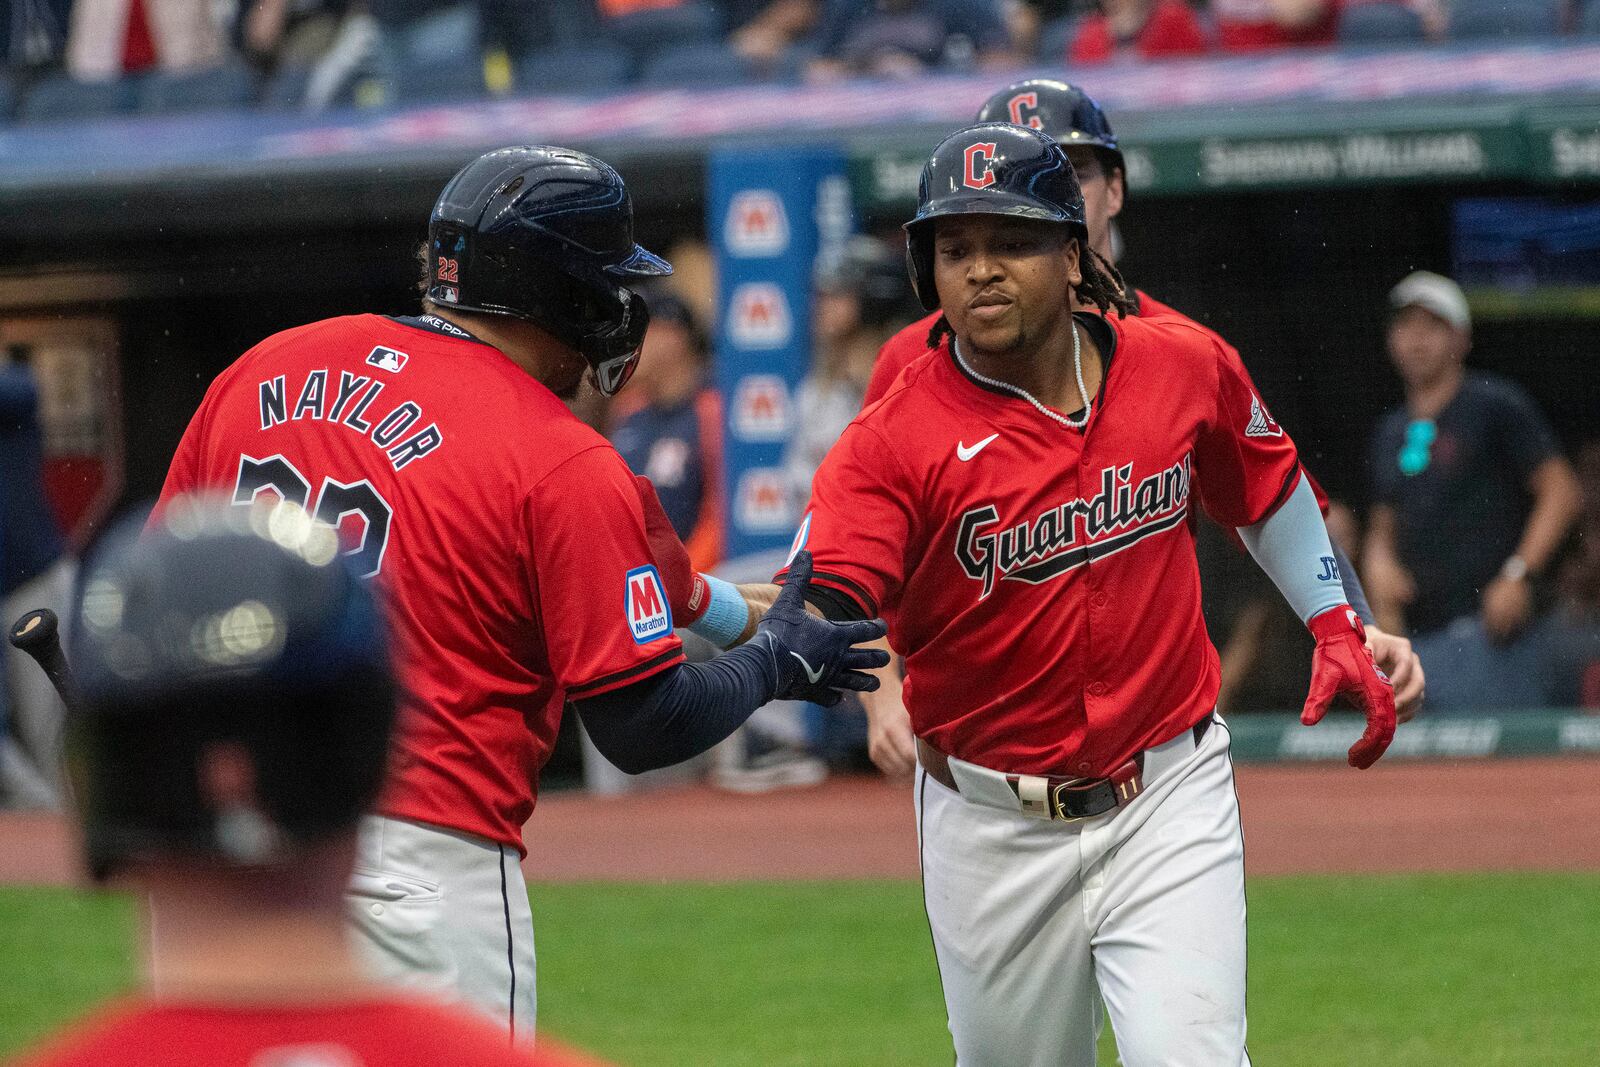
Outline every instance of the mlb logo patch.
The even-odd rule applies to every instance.
[[[409,357],[406,353],[383,346],[376,346],[366,358],[365,363],[392,373],[397,373],[402,370],[408,361]]]
[[[647,565],[629,570],[625,576],[626,591],[625,612],[630,631],[636,644],[645,644],[669,634],[673,628],[670,609],[659,573],[654,565]]]

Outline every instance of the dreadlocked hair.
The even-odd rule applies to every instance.
[[[1114,308],[1120,317],[1125,318],[1136,313],[1137,305],[1135,298],[1128,293],[1126,283],[1115,265],[1095,250],[1086,248],[1086,254],[1080,261],[1082,280],[1075,290],[1079,299],[1085,303],[1094,304],[1104,315]]]
[[[1086,248],[1086,254],[1080,261],[1082,280],[1075,288],[1075,294],[1083,303],[1095,305],[1103,315],[1114,309],[1120,317],[1128,317],[1137,313],[1137,300],[1128,293],[1125,281],[1116,267],[1097,252]],[[945,315],[941,314],[931,327],[927,339],[927,349],[937,348],[945,338],[954,336],[953,328]]]

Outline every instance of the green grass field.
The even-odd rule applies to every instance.
[[[622,886],[606,884],[535,888],[541,1027],[631,1066],[946,1065],[951,1061],[919,889],[913,882],[845,882],[816,884]],[[1252,1055],[1260,1067],[1516,1065],[1520,1067],[1591,1067],[1600,1061],[1600,874],[1257,879],[1251,883],[1250,996]],[[125,900],[52,890],[0,889],[0,1057],[129,984],[134,966],[131,910]]]

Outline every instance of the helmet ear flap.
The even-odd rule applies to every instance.
[[[934,276],[933,227],[929,221],[907,228],[906,247],[907,268],[914,291],[925,311],[938,310],[940,305]]]
[[[636,370],[649,320],[648,304],[642,295],[625,288],[618,288],[618,298],[622,306],[621,314],[604,331],[585,334],[578,347],[591,368],[594,384],[603,397],[612,397],[623,388]]]

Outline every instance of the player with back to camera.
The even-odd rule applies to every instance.
[[[1121,212],[1126,198],[1126,168],[1119,141],[1101,106],[1081,88],[1054,79],[1034,78],[1008,85],[985,100],[974,122],[1008,121],[1039,130],[1060,142],[1073,165],[1084,201],[1088,251],[1114,269],[1112,221]],[[1395,685],[1398,722],[1408,721],[1420,706],[1424,692],[1424,672],[1408,638],[1383,631],[1375,623],[1357,572],[1335,541],[1330,539],[1347,598],[1364,622],[1369,650]],[[885,685],[861,700],[869,714],[869,751],[875,764],[890,777],[909,777],[915,766],[913,738],[902,700],[897,667],[881,673]],[[937,344],[929,338],[942,313],[937,310],[897,332],[881,349],[861,407],[865,408],[883,396],[904,368]],[[1129,312],[1144,318],[1163,316],[1182,318],[1215,337],[1214,332],[1140,290],[1128,288]],[[1312,483],[1325,516],[1328,505],[1314,479]]]
[[[634,242],[630,199],[618,173],[598,159],[566,148],[500,148],[469,163],[445,186],[430,217],[422,316],[348,315],[289,330],[260,342],[216,379],[179,445],[160,502],[194,489],[218,489],[244,505],[265,494],[291,500],[350,537],[346,552],[359,572],[376,580],[390,610],[403,696],[391,778],[362,830],[349,911],[373,975],[441,991],[487,1012],[522,1038],[533,1035],[535,1003],[533,927],[521,868],[523,824],[534,808],[537,777],[555,742],[564,704],[572,701],[597,748],[622,769],[633,773],[678,762],[721,742],[758,706],[776,697],[834,702],[842,689],[870,689],[884,653],[850,646],[883,635],[881,622],[834,626],[807,614],[797,593],[770,603],[653,554],[651,539],[682,553],[648,481],[636,481],[614,449],[563,405],[587,375],[609,397],[632,375],[649,317],[645,301],[628,286],[671,269]],[[689,625],[721,645],[749,641],[711,664],[686,664],[673,625]]]
[[[906,226],[915,288],[925,307],[941,309],[940,341],[852,424],[819,469],[795,545],[812,553],[808,598],[831,618],[884,617],[906,667],[905,697],[922,770],[915,785],[925,898],[958,1060],[964,1067],[1091,1067],[1104,999],[1126,1065],[1245,1065],[1245,913],[1242,839],[1225,726],[1213,718],[1219,666],[1201,617],[1191,509],[1195,502],[1241,537],[1317,640],[1303,722],[1313,725],[1340,693],[1364,708],[1368,729],[1349,751],[1352,765],[1369,767],[1393,738],[1394,692],[1372,660],[1334,570],[1325,526],[1291,440],[1270,416],[1236,354],[1203,329],[1175,317],[1121,317],[1129,302],[1112,273],[1085,253],[1084,204],[1065,152],[1051,137],[1020,126],[990,122],[963,129],[940,143],[922,173],[917,216]]]
[[[145,959],[139,992],[65,1031],[21,1061],[27,1067],[432,1067],[444,1064],[577,1067],[581,1061],[545,1044],[536,1052],[509,1048],[506,1032],[480,1016],[369,984],[360,973],[345,924],[343,897],[355,856],[358,821],[380,789],[396,704],[387,643],[374,599],[335,557],[334,535],[288,504],[253,512],[175,499],[163,526],[144,539],[127,527],[92,558],[76,615],[76,692],[68,721],[68,753],[89,869],[95,879],[140,891]]]

